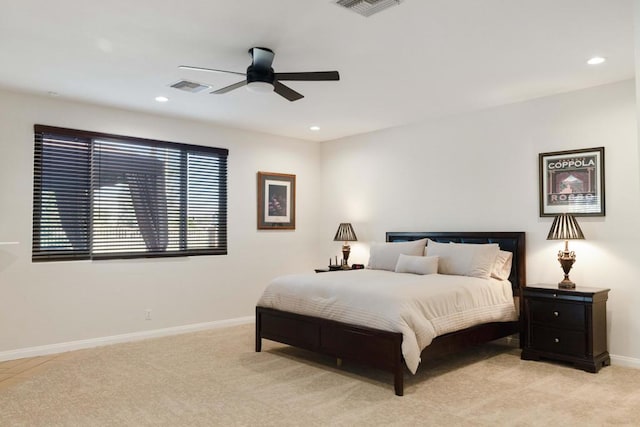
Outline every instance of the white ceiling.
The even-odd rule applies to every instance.
[[[234,127],[311,140],[327,140],[423,120],[613,82],[634,77],[632,0],[407,0],[368,19],[335,5],[333,0],[121,0],[99,1],[75,0],[0,0],[0,86],[43,94],[57,92],[59,97],[163,114],[188,117]],[[251,61],[247,49],[257,45],[275,50],[275,72],[339,70],[340,82],[287,82],[306,97],[293,103],[273,93],[252,93],[243,88],[221,95],[187,93],[168,87],[182,78],[209,84],[215,89],[237,82],[239,75],[178,70],[180,64],[244,72]],[[588,66],[584,62],[595,54],[609,59],[601,66]],[[161,105],[153,100],[158,95],[166,95],[170,101]],[[321,126],[320,132],[310,132],[309,125]]]

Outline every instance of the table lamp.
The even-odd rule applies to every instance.
[[[343,241],[342,251],[343,255],[342,268],[346,269],[349,268],[348,264],[348,260],[350,252],[350,245],[347,243],[350,241],[357,241],[357,238],[352,226],[350,223],[341,223],[339,226],[333,241]]]
[[[564,279],[558,283],[558,288],[569,289],[574,289],[576,284],[569,279],[569,273],[576,259],[575,251],[568,251],[568,240],[585,239],[584,235],[575,217],[570,214],[562,213],[555,217],[546,240],[565,240],[564,251],[560,250],[558,254],[558,259],[564,272]]]

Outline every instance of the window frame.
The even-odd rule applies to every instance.
[[[33,183],[32,262],[83,260],[97,260],[174,257],[209,255],[228,255],[228,149],[215,147],[164,141],[151,139],[43,125],[34,124],[34,160]],[[123,248],[122,252],[94,253],[94,215],[93,208],[96,177],[94,169],[94,145],[97,140],[113,140],[124,143],[142,144],[161,149],[180,150],[181,156],[186,158],[190,154],[213,155],[220,166],[215,179],[219,181],[215,200],[220,202],[215,212],[219,215],[215,226],[219,227],[218,244],[210,247],[188,249],[188,240],[190,236],[187,232],[187,225],[189,218],[187,206],[189,178],[189,172],[186,159],[181,164],[180,172],[179,213],[180,231],[178,237],[179,249],[175,250],[131,252],[133,248]],[[88,230],[86,236],[88,247],[86,251],[70,249],[65,251],[48,250],[41,248],[42,234],[46,227],[42,227],[40,223],[43,211],[44,178],[43,159],[45,135],[50,135],[88,141],[90,152],[88,156],[89,184],[87,197],[90,207],[87,217]]]

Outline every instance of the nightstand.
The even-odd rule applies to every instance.
[[[328,272],[343,271],[347,271],[351,269],[332,268],[318,268],[320,269],[315,269],[315,272],[318,273]]]
[[[577,287],[573,289],[559,289],[557,285],[537,284],[526,286],[523,291],[524,305],[524,343],[521,358],[525,360],[538,360],[542,358],[573,363],[575,367],[594,373],[598,372],[600,368],[610,364],[610,358],[607,349],[606,305],[609,289],[584,287]]]
[[[354,264],[349,268],[344,269],[334,266],[333,267],[335,268],[321,268],[315,269],[316,274],[317,273],[329,272],[340,271],[344,271],[355,270],[364,269],[364,265],[362,264]]]

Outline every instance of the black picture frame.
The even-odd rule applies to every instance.
[[[604,147],[590,148],[543,153],[539,153],[539,204],[541,217],[555,216],[561,213],[570,213],[575,216],[605,216],[605,166]]]
[[[257,179],[258,196],[257,205],[257,228],[260,230],[295,230],[296,204],[296,175],[270,172],[257,172]]]

